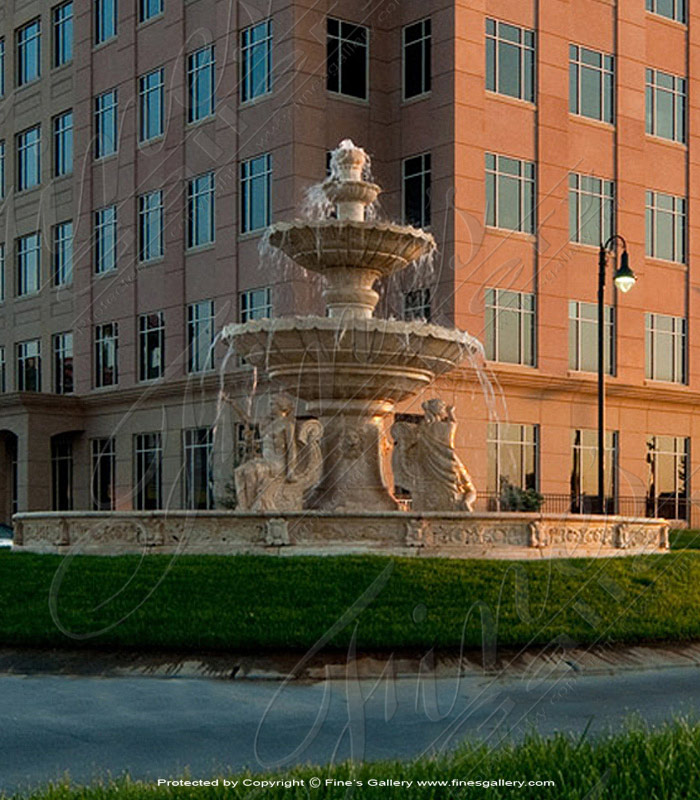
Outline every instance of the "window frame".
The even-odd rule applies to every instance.
[[[119,150],[119,108],[118,87],[113,87],[95,96],[94,105],[94,123],[95,127],[94,144],[94,160],[104,160],[117,154]],[[107,123],[111,127],[111,131],[107,131]],[[112,149],[107,149],[108,142]],[[112,102],[106,104],[110,98]]]
[[[67,0],[53,7],[51,11],[52,31],[52,68],[57,69],[73,62],[74,29],[73,0]],[[69,13],[64,16],[59,16],[64,9],[69,9]],[[69,50],[69,57],[62,57],[64,50]],[[69,30],[67,37],[66,35],[66,28]],[[68,41],[67,47],[64,43]]]
[[[141,194],[138,198],[138,258],[140,264],[147,264],[159,261],[164,257],[165,251],[164,233],[165,229],[163,190],[159,189]],[[157,226],[157,236],[150,235],[152,226]],[[152,198],[156,198],[155,205],[151,205]]]
[[[428,151],[402,159],[402,179],[401,183],[402,195],[401,199],[402,205],[402,219],[404,224],[424,229],[430,228],[432,217],[431,197],[432,181],[432,153]],[[407,181],[413,179],[420,179],[421,205],[420,220],[411,220],[408,213],[408,200]],[[420,161],[420,169],[407,175],[408,162]]]
[[[118,0],[94,0],[93,23],[94,28],[93,46],[98,47],[102,46],[112,41],[118,37],[119,21],[119,5]],[[105,34],[104,32],[107,28],[104,19],[106,15],[108,4],[112,12],[111,16],[112,24],[109,28],[114,32]]]
[[[502,364],[506,363],[533,368],[537,368],[537,298],[535,293],[522,292],[494,287],[490,287],[485,289],[485,348],[487,360]],[[503,358],[500,348],[499,318],[502,311],[515,311],[518,315],[518,360],[514,361]],[[517,307],[505,305],[501,302],[505,292],[517,297],[518,303]],[[530,325],[531,359],[528,361],[526,327]],[[493,341],[491,345],[489,338],[490,325],[489,316],[490,310],[493,315]],[[532,308],[528,309],[525,302],[526,297],[530,300]]]
[[[74,144],[74,126],[73,109],[69,109],[53,117],[52,121],[53,151],[53,178],[59,178],[73,174]]]
[[[646,135],[687,146],[688,132],[688,82],[685,77],[665,72],[661,70],[647,67],[645,71],[645,131]],[[670,94],[672,104],[671,137],[659,132],[659,93]],[[659,81],[660,76],[662,80],[669,79],[671,83],[671,87],[661,85]],[[679,122],[682,127],[679,134]]]
[[[239,96],[241,104],[251,103],[264,97],[271,95],[273,91],[273,20],[271,16],[241,30],[239,39],[240,51],[240,87]],[[254,66],[256,51],[264,47],[263,54],[266,66],[265,83],[265,89],[254,93],[252,80],[253,70],[249,67]],[[267,30],[263,38],[252,42],[245,42],[246,37],[251,35],[259,28],[266,26]]]
[[[199,374],[213,371],[215,367],[215,355],[213,346],[216,339],[215,326],[215,301],[210,298],[187,304],[187,359],[186,368],[187,374]],[[207,329],[207,325],[209,332],[209,340],[204,363],[200,365],[201,347],[195,347],[199,342],[199,338]],[[205,304],[209,307],[204,309]]]
[[[686,318],[652,312],[645,312],[645,380],[656,381],[679,385],[687,385],[688,379],[688,327]],[[670,368],[672,378],[659,377],[660,367],[658,363],[659,335],[668,336],[672,347],[672,352]],[[662,319],[670,321],[671,330],[665,330],[659,327],[659,323]]]
[[[598,374],[598,353],[597,349],[598,333],[598,307],[596,303],[574,300],[569,300],[569,334],[568,338],[569,350],[569,371]],[[616,306],[606,304],[604,326],[607,364],[605,370],[606,375],[612,376],[616,375]],[[582,343],[584,338],[582,334],[582,326],[589,324],[594,330],[593,340],[597,343],[592,356],[596,362],[592,370],[584,369],[582,365],[584,363]],[[594,310],[593,317],[582,316],[582,307]],[[575,352],[572,353],[572,338],[575,343]]]
[[[569,113],[576,116],[601,122],[612,126],[616,124],[615,58],[613,54],[592,49],[579,44],[569,43]],[[583,105],[583,94],[582,90],[584,70],[593,71],[599,73],[599,90],[600,116],[584,113],[582,109]],[[585,61],[585,53],[589,58],[597,55],[600,59],[600,66]],[[573,97],[572,92],[574,82],[576,89]]]
[[[163,310],[159,310],[138,315],[138,379],[140,383],[145,383],[157,381],[163,379],[165,375],[165,316]],[[154,368],[151,366],[152,356],[155,351],[159,352],[158,359],[159,363]],[[154,369],[154,374],[151,374],[151,369]]]
[[[186,428],[182,432],[183,476],[183,508],[190,510],[213,510],[216,506],[214,494],[213,452],[214,446],[214,434],[213,427]],[[205,451],[206,477],[206,503],[202,505],[195,502],[195,491],[197,482],[194,478],[195,469],[198,453],[203,450]],[[204,441],[199,440],[204,433]]]
[[[118,322],[97,323],[94,327],[94,356],[95,360],[94,389],[102,389],[116,387],[119,383],[119,326]],[[109,361],[113,362],[110,367]]]
[[[517,233],[524,233],[531,236],[536,232],[537,172],[536,163],[513,157],[496,153],[485,152],[485,181],[486,197],[485,208],[486,226],[494,229],[511,231]],[[500,205],[500,199],[502,191],[501,180],[515,180],[518,185],[518,228],[507,227],[503,223]],[[502,168],[503,162],[512,162],[518,165],[518,173],[508,172]],[[490,213],[489,202],[489,185],[490,176],[492,176],[493,188],[493,214]],[[531,210],[527,214],[527,194],[529,190]],[[528,168],[532,173],[531,177],[527,175]]]
[[[34,232],[18,237],[15,242],[16,266],[16,297],[20,298],[38,294],[41,290],[42,286],[41,263],[41,255],[42,245],[40,232]],[[35,270],[32,278],[29,270],[34,268],[28,260],[32,253],[36,254]],[[33,238],[36,240],[34,246],[30,246],[28,240]]]
[[[240,162],[240,231],[242,235],[255,234],[266,229],[271,224],[272,216],[272,180],[273,168],[272,155],[270,151]],[[263,202],[264,210],[264,219],[262,224],[256,224],[254,217],[256,191],[259,187],[262,183],[264,194]],[[252,172],[257,162],[263,162],[262,169],[258,172]]]
[[[34,339],[23,340],[16,343],[16,363],[17,367],[16,376],[16,390],[19,392],[41,392],[42,388],[42,371],[41,340],[39,337]],[[27,362],[32,359],[36,359],[35,372],[35,384],[34,388],[27,388]],[[29,345],[36,345],[36,353],[31,353],[26,352]]]
[[[688,201],[686,197],[667,194],[653,190],[645,190],[645,255],[650,258],[679,264],[687,264],[688,256]],[[659,254],[659,218],[662,214],[670,217],[672,227],[671,258]],[[660,199],[663,202],[670,201],[670,208],[663,208],[659,203]]]
[[[53,227],[53,247],[52,270],[52,282],[54,287],[66,286],[72,284],[73,278],[73,224],[72,220],[66,220],[58,223]],[[63,235],[64,230],[68,225],[70,229],[68,236]]]
[[[432,17],[428,16],[402,26],[402,100],[413,102],[428,97],[432,91]],[[416,45],[420,53],[421,91],[414,94],[407,94],[407,83],[408,47]],[[406,41],[407,30],[420,25],[422,29],[419,38],[408,43]]]
[[[54,393],[60,395],[74,394],[74,339],[72,331],[63,331],[52,335],[52,376]]]
[[[599,248],[601,244],[608,241],[615,231],[615,185],[614,181],[596,176],[570,172],[569,177],[568,195],[569,203],[569,241],[584,246]],[[583,235],[588,218],[584,221],[584,198],[594,198],[599,201],[600,207],[597,222],[599,233],[595,241],[583,241]],[[598,189],[585,188],[591,183],[599,183]],[[572,216],[575,216],[576,230],[572,231]]]
[[[486,16],[485,23],[485,85],[486,91],[498,95],[507,97],[534,105],[536,101],[537,83],[537,38],[535,30],[509,22]],[[518,51],[518,94],[514,94],[504,91],[499,87],[501,70],[500,57],[502,47],[515,47]],[[501,28],[512,28],[518,32],[518,41],[501,36]],[[490,63],[493,59],[493,80],[490,75]],[[529,35],[532,44],[526,43]],[[530,57],[528,64],[528,53]]]
[[[109,274],[116,271],[118,267],[118,210],[116,205],[111,205],[94,210],[93,247],[93,275],[99,275]],[[108,233],[111,229],[112,233],[111,248]],[[112,213],[112,219],[104,219],[108,213]],[[111,252],[111,260],[107,257]]]
[[[189,178],[187,184],[186,207],[186,218],[187,230],[186,247],[188,251],[194,251],[211,246],[216,243],[216,176],[214,170]],[[209,197],[207,202],[209,221],[208,239],[200,240],[194,233],[199,230],[199,217],[202,212],[198,205],[199,198]],[[199,182],[205,179],[209,184],[202,189],[197,188]]]
[[[326,19],[326,91],[336,97],[349,99],[362,103],[368,103],[370,94],[370,27],[328,15]],[[363,45],[365,52],[364,67],[365,73],[364,92],[361,96],[347,93],[342,91],[342,67],[343,63],[342,50],[343,44],[353,44],[352,40],[342,35],[342,25],[363,30],[365,35],[365,41]],[[331,58],[331,39],[337,40],[337,76],[338,90],[331,89],[329,85],[331,78],[330,62]],[[338,24],[338,35],[330,34],[329,25],[332,21]]]
[[[16,29],[15,34],[15,53],[16,57],[15,72],[15,79],[16,87],[19,88],[32,84],[41,79],[41,17],[35,17]],[[29,71],[27,65],[29,63],[26,59],[27,54],[25,49],[36,40],[36,47],[35,74],[31,77],[27,76]],[[35,25],[37,26],[37,32],[26,39],[21,39],[23,32]]]
[[[188,125],[195,125],[214,117],[216,112],[216,51],[214,43],[200,48],[187,54],[187,95],[188,99],[187,120]],[[203,113],[194,113],[203,104],[199,101],[195,102],[195,88],[199,89],[200,76],[205,70],[210,72],[211,93],[208,97],[207,110]],[[210,53],[210,60],[202,64],[195,64],[195,58],[205,53]]]
[[[42,184],[41,155],[41,124],[39,123],[16,133],[17,173],[16,177],[17,193],[34,190]],[[27,143],[26,137],[36,132],[36,140]],[[30,173],[36,173],[36,182],[28,183]]]
[[[134,481],[133,497],[134,501],[134,510],[160,510],[163,506],[163,445],[161,431],[137,433],[133,435]],[[145,494],[147,490],[150,468],[147,459],[150,453],[156,466],[152,473],[155,478],[156,497],[154,506],[146,501]]]
[[[165,69],[161,66],[138,77],[139,113],[139,144],[146,144],[162,138],[165,134]],[[156,121],[155,130],[151,131],[151,103],[154,99],[155,94],[156,114]],[[156,80],[154,85],[148,85],[151,79]]]

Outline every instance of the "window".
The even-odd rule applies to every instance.
[[[95,44],[99,45],[117,36],[117,0],[94,0],[95,6]]]
[[[651,12],[677,21],[683,23],[687,23],[686,8],[686,0],[646,0],[646,9]]]
[[[650,436],[647,440],[647,461],[649,469],[646,502],[646,512],[647,516],[678,520],[687,520],[689,511],[690,439],[685,437],[665,436]]]
[[[241,103],[272,92],[272,20],[267,20],[263,22],[245,29],[241,33]]]
[[[5,96],[5,76],[6,72],[5,49],[5,38],[1,36],[0,41],[0,97]]]
[[[162,508],[162,446],[160,433],[145,433],[134,436],[135,458],[135,478],[134,497],[136,510],[153,510]]]
[[[34,233],[18,238],[16,244],[17,272],[17,296],[23,296],[39,292],[41,279],[41,254],[40,233]]]
[[[244,323],[255,319],[270,318],[272,315],[271,290],[268,286],[264,288],[251,290],[242,292],[239,297],[240,317],[240,322]]]
[[[487,491],[506,500],[510,488],[538,491],[539,486],[538,465],[539,432],[538,425],[504,423],[489,423],[487,431]]]
[[[572,471],[570,480],[571,490],[571,512],[576,513],[597,513],[600,508],[598,497],[598,432],[594,430],[574,430],[572,434]],[[605,510],[607,514],[616,514],[618,447],[618,433],[608,430],[605,435]]]
[[[37,392],[41,391],[41,349],[39,340],[30,340],[17,343],[17,382],[16,386],[18,391],[30,391]]]
[[[682,263],[686,262],[686,231],[687,227],[686,204],[685,198],[668,195],[652,191],[646,191],[646,244],[645,251],[647,255],[656,258]]]
[[[403,27],[403,87],[404,99],[409,99],[429,93],[431,89],[431,19],[427,18],[407,26]]]
[[[188,373],[195,373],[214,369],[214,357],[213,346],[215,335],[214,300],[206,300],[188,305]]]
[[[144,262],[152,261],[162,257],[164,253],[164,244],[163,240],[164,226],[163,192],[160,190],[139,196],[139,261]]]
[[[54,286],[60,286],[68,284],[72,282],[73,272],[73,226],[71,220],[57,224],[54,228],[53,275],[53,280]]]
[[[112,89],[97,96],[95,102],[95,158],[100,159],[116,153],[118,145],[118,94],[117,89]]]
[[[73,171],[73,115],[72,111],[68,111],[54,118],[53,123],[54,145],[53,159],[54,177],[58,177],[69,174]]]
[[[73,509],[73,448],[72,441],[68,437],[59,435],[51,438],[52,489],[52,507],[54,511],[67,511]]]
[[[572,173],[569,177],[569,223],[571,241],[598,247],[609,239],[613,230],[614,198],[614,182],[589,176]]]
[[[213,453],[213,432],[210,427],[184,430],[184,458],[185,490],[184,505],[186,509],[210,509],[214,508]]]
[[[576,371],[597,372],[598,368],[598,304],[573,301],[569,301],[569,368]],[[605,332],[605,372],[610,375],[614,374],[614,308],[606,305],[604,322]]]
[[[431,320],[431,292],[430,288],[419,288],[404,293],[403,300],[403,320],[422,320],[428,322]]]
[[[96,388],[118,385],[118,323],[107,323],[95,326],[95,384]]]
[[[56,394],[70,394],[74,391],[73,368],[73,336],[72,332],[65,332],[54,335],[52,340],[53,360],[53,389]]]
[[[188,119],[190,123],[197,122],[214,114],[215,106],[215,59],[214,46],[208,46],[188,55]]]
[[[187,248],[199,247],[213,243],[215,239],[215,176],[213,172],[194,178],[188,182],[187,215],[188,230],[187,235]]]
[[[3,139],[0,143],[0,200],[5,198],[6,194],[6,153],[5,142]]]
[[[532,102],[535,98],[535,35],[533,31],[495,20],[486,18],[486,88],[491,91]]]
[[[613,56],[575,45],[570,45],[569,80],[569,107],[571,113],[609,123],[613,123],[614,111],[613,87],[614,83],[614,63]]]
[[[92,439],[92,509],[100,511],[112,511],[116,508],[115,497],[116,459],[115,440],[111,438]]]
[[[646,312],[645,318],[646,367],[645,375],[648,379],[679,383],[685,383],[687,379],[686,354],[687,347],[686,338],[686,320],[681,317],[676,317]]]
[[[535,164],[504,156],[486,153],[486,225],[524,232],[533,233],[535,228],[534,200],[535,196]]]
[[[5,244],[1,242],[0,247],[0,302],[4,302],[6,295],[6,277]]]
[[[41,181],[40,164],[40,150],[41,146],[40,125],[17,134],[17,187],[18,191],[28,190],[39,185]]]
[[[424,228],[430,226],[431,216],[431,153],[426,153],[403,160],[403,191],[404,223]]]
[[[682,143],[686,143],[686,79],[652,69],[646,69],[646,133]]]
[[[241,232],[246,233],[265,228],[270,224],[271,214],[271,154],[265,154],[241,163]]]
[[[487,289],[485,297],[486,301],[486,356],[489,360],[535,366],[535,296],[531,294],[499,289]]]
[[[95,211],[95,231],[94,268],[96,274],[102,274],[116,269],[117,263],[117,206],[111,206]]]
[[[164,135],[164,71],[161,67],[139,78],[140,112],[140,141],[145,142]]]
[[[7,382],[6,359],[6,353],[5,348],[3,345],[0,349],[0,393],[5,393],[7,390]]]
[[[164,314],[162,311],[141,315],[139,319],[139,381],[155,380],[163,377],[165,365],[164,356],[165,330]]]
[[[144,22],[163,13],[164,9],[164,0],[139,0],[139,21]]]
[[[327,88],[329,92],[365,100],[368,95],[369,32],[366,27],[332,18],[327,18]]]
[[[53,67],[59,67],[71,61],[73,57],[73,2],[65,2],[53,8]]]
[[[22,86],[40,78],[40,20],[36,19],[19,28],[16,34],[17,86]]]

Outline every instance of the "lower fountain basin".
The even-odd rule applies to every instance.
[[[416,321],[410,322],[368,318],[343,320],[309,316],[266,319],[226,326],[222,336],[248,364],[264,370],[272,380],[282,385],[292,394],[308,402],[321,401],[385,403],[391,405],[413,396],[426,387],[437,377],[452,370],[461,363],[477,354],[479,345],[473,338],[464,332]]]

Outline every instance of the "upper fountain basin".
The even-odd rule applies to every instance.
[[[432,252],[436,246],[432,235],[416,228],[384,222],[370,222],[331,219],[315,222],[296,221],[291,223],[279,222],[269,229],[269,243],[283,252],[295,262],[308,270],[322,273],[333,268],[356,268],[377,273],[379,277],[387,276]]]
[[[292,394],[306,401],[330,407],[334,403],[382,403],[390,406],[415,394],[429,385],[437,376],[448,372],[478,351],[478,344],[467,333],[417,321],[409,322],[371,318],[342,320],[311,316],[265,319],[225,326],[223,336],[248,363],[265,371],[271,379],[281,384]]]

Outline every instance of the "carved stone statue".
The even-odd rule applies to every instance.
[[[235,470],[234,477],[239,509],[243,511],[302,511],[305,494],[320,481],[323,460],[320,444],[323,428],[319,420],[307,420],[298,425],[293,415],[294,405],[292,400],[284,395],[278,395],[273,399],[270,417],[263,425],[261,433],[262,445],[261,454],[250,458]]]
[[[469,473],[454,450],[456,423],[453,406],[448,406],[442,399],[436,398],[422,403],[425,417],[418,425],[399,421],[393,425],[391,431],[395,444],[392,460],[395,482],[409,490],[413,498],[412,508],[418,511],[472,511],[477,494]]]

